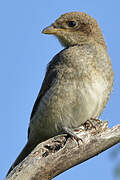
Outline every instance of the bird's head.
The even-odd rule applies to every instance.
[[[101,44],[105,47],[106,47],[103,35],[102,34],[98,24],[97,21],[88,15],[82,12],[70,12],[72,13],[68,13],[64,14],[59,18],[51,25],[45,28],[42,32],[42,33],[46,34],[50,34],[54,35],[58,38],[62,45],[66,47],[88,43],[92,41],[96,41],[96,42]]]

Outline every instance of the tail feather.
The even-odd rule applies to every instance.
[[[36,146],[34,146],[29,143],[27,143],[17,158],[13,164],[10,168],[7,174],[7,177],[9,173],[21,162],[29,155],[34,148]]]

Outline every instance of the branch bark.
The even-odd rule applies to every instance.
[[[19,180],[23,179],[28,180],[49,180],[53,178],[68,169],[87,160],[104,151],[114,145],[120,142],[120,125],[118,125],[112,128],[108,128],[107,126],[107,122],[101,122],[97,128],[93,128],[89,130],[83,130],[78,133],[80,134],[76,134],[80,137],[80,139],[78,143],[75,139],[73,139],[66,135],[62,135],[54,137],[48,140],[37,145],[35,149],[10,173],[6,179],[7,180]]]

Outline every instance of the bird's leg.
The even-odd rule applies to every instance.
[[[96,128],[93,122],[90,121],[92,120],[87,120],[84,124],[86,130],[91,130],[92,128],[96,129]]]
[[[84,125],[86,130],[88,130],[93,129],[91,128],[97,129],[97,125],[98,126],[103,122],[101,120],[93,118],[90,118],[90,120],[87,120]]]
[[[102,121],[98,119],[92,118],[89,119],[98,123],[101,123]]]
[[[70,139],[75,139],[77,142],[79,146],[79,141],[80,139],[83,144],[83,140],[79,137],[77,136],[75,132],[76,130],[77,129],[73,130],[72,129],[65,127],[62,128],[65,134],[66,133],[72,138]],[[77,131],[79,131],[78,129]],[[83,130],[83,129],[82,128],[82,130]]]
[[[103,122],[101,120],[93,118],[91,118],[90,121],[93,125],[95,128],[101,124]]]

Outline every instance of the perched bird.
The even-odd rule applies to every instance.
[[[52,59],[48,65],[45,77],[43,83],[32,112],[28,132],[28,141],[26,145],[23,150],[14,163],[10,169],[8,173],[28,155],[33,149],[37,144],[51,137],[55,136],[64,132],[73,132],[74,128],[76,128],[83,124],[88,120],[92,118],[98,118],[102,112],[110,96],[111,91],[113,83],[113,72],[109,56],[108,55],[106,45],[102,34],[98,24],[95,19],[84,13],[80,12],[70,12],[72,13],[67,13],[58,18],[54,23],[43,30],[42,33],[47,34],[51,34],[56,36],[65,48],[60,52]]]

